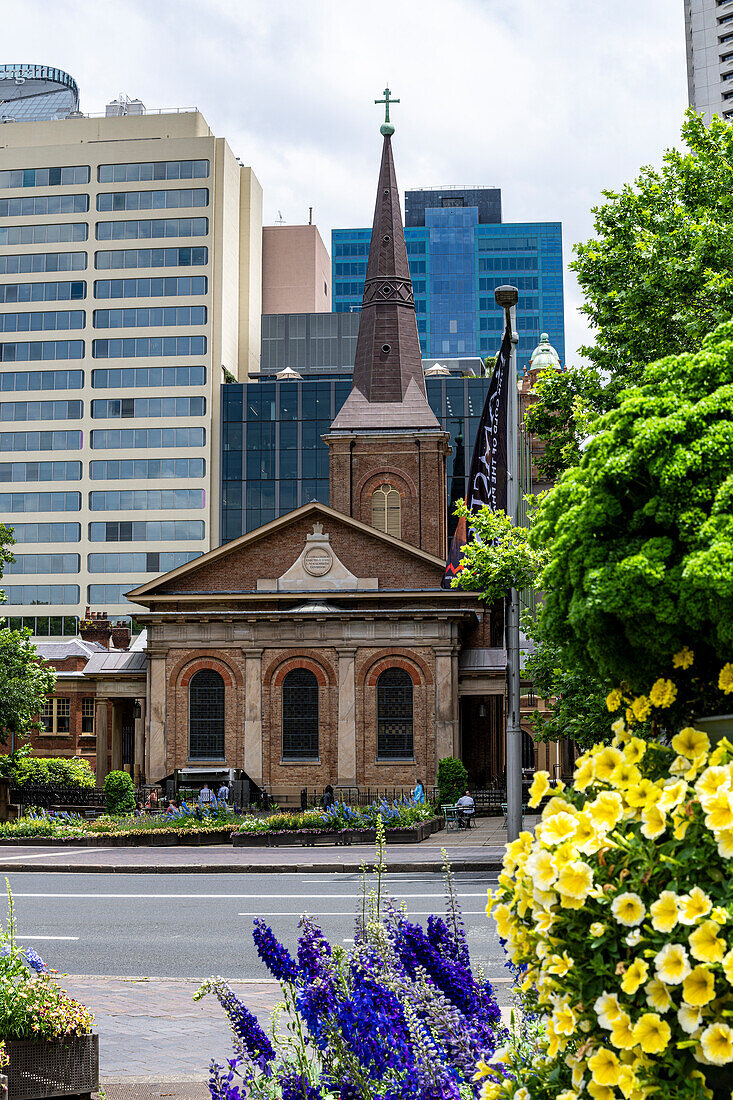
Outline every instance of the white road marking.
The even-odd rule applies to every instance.
[[[270,894],[251,893],[247,894],[162,893],[157,893],[45,892],[27,892],[13,891],[13,897],[43,898],[116,899],[157,899],[250,900],[254,897],[275,900],[298,900],[311,898],[321,900],[333,899],[361,901],[361,894],[304,893]],[[401,894],[397,900],[415,898],[437,898],[435,891],[429,893]],[[486,890],[478,893],[459,894],[457,898],[486,898]]]
[[[39,940],[62,941],[78,941],[80,937],[76,936],[44,935],[22,935],[14,937],[17,940]]]
[[[107,851],[111,850],[100,846],[100,848],[62,849],[41,853],[4,856],[0,849],[0,865],[12,860],[38,859],[61,855],[77,855],[102,851]]]

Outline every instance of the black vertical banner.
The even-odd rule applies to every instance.
[[[496,510],[506,509],[507,497],[507,423],[508,391],[511,355],[511,334],[506,327],[484,406],[474,446],[468,481],[466,500],[469,511],[474,512],[485,504]],[[450,548],[442,588],[450,588],[452,579],[459,573],[463,547],[471,539],[471,530],[465,519],[461,517],[455,530]]]

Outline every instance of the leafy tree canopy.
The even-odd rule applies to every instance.
[[[601,682],[626,683],[643,691],[657,675],[669,670],[672,655],[688,644],[696,653],[696,668],[717,678],[721,656],[733,651],[733,325],[729,321],[707,337],[699,353],[670,356],[647,368],[642,384],[621,394],[618,406],[596,422],[596,436],[589,442],[578,465],[569,469],[541,502],[531,533],[532,542],[550,553],[538,583],[547,593],[542,625],[547,638],[563,648],[567,666],[596,675]]]
[[[462,549],[462,570],[452,581],[452,587],[483,592],[487,604],[507,596],[511,588],[522,589],[533,586],[538,573],[545,563],[547,555],[541,546],[530,545],[528,528],[515,526],[504,511],[492,511],[489,506],[483,506],[475,512],[471,512],[464,501],[457,501],[455,514],[467,518],[472,532],[471,540]]]

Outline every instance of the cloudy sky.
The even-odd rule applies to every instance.
[[[642,164],[659,162],[664,148],[677,142],[686,99],[683,0],[387,0],[372,4],[350,0],[124,0],[1,0],[3,61],[50,64],[72,73],[80,86],[83,111],[96,112],[121,92],[141,99],[149,107],[197,106],[217,135],[225,136],[242,162],[252,165],[264,187],[266,223],[272,223],[280,211],[289,224],[307,221],[309,205],[330,250],[330,229],[371,223],[378,162],[380,109],[373,104],[387,81],[402,103],[394,109],[396,161],[400,188],[454,185],[501,186],[505,221],[561,220],[567,264],[573,243],[591,234],[591,208],[604,188],[615,188],[634,177]],[[566,271],[566,323],[568,360],[586,335],[577,285]]]

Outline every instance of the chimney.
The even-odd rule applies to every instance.
[[[131,640],[131,631],[129,625],[124,621],[120,620],[115,623],[111,631],[111,638],[113,647],[120,650],[128,650]]]
[[[79,633],[82,639],[88,642],[99,642],[105,649],[109,649],[112,628],[106,612],[91,612],[87,606],[85,617],[79,623]]]

